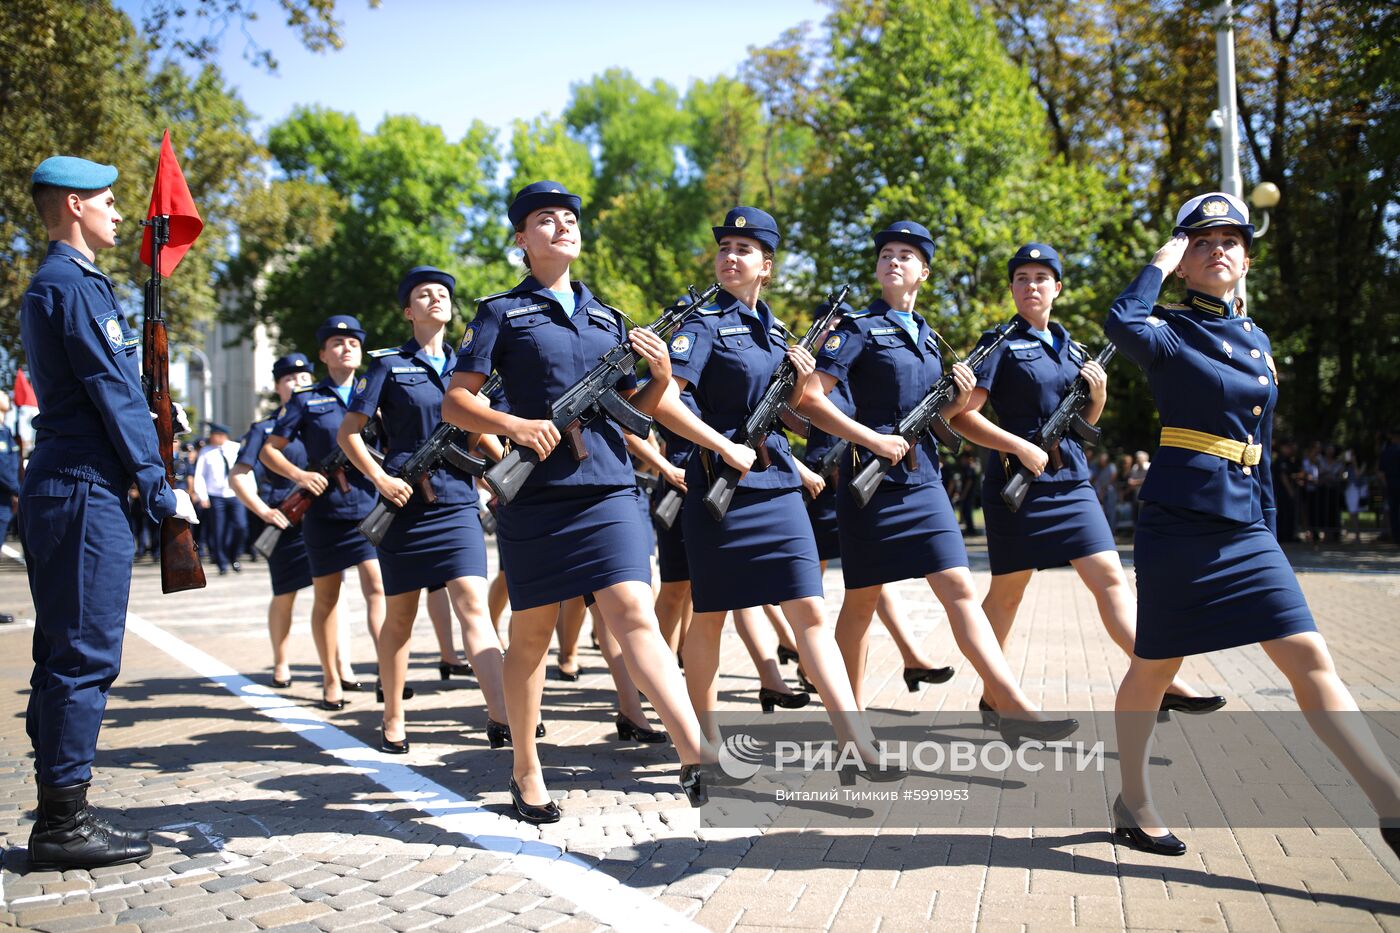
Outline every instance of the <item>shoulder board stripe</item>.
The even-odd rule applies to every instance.
[[[697,309],[697,313],[704,315],[711,315],[721,313],[722,309],[716,304],[707,306]]]
[[[1187,311],[1191,309],[1187,305],[1174,303],[1157,305],[1156,310],[1173,311]]]
[[[294,388],[293,393],[296,394],[300,394],[311,391],[317,388],[316,383],[311,385],[305,385]]]
[[[402,352],[399,347],[393,347],[391,348],[386,348],[370,351],[368,355],[372,358],[376,359]]]

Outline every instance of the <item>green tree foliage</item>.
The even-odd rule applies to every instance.
[[[246,58],[274,73],[278,66],[276,59],[254,36],[254,27],[259,19],[256,0],[145,0],[142,9],[142,29],[156,48],[165,48],[196,61],[205,61],[212,58],[227,37],[230,28],[236,28],[244,43],[243,53]],[[336,0],[277,0],[286,27],[292,30],[303,45],[314,53],[343,47],[342,24],[336,17]],[[379,0],[367,0],[367,5],[373,8],[379,6]]]
[[[460,141],[449,141],[440,128],[407,116],[387,116],[371,134],[362,130],[352,116],[326,109],[302,108],[269,131],[268,147],[282,174],[258,208],[258,237],[249,238],[230,284],[244,297],[228,309],[229,319],[249,325],[260,320],[278,326],[284,347],[312,350],[316,324],[333,313],[350,313],[362,319],[372,346],[395,345],[406,339],[406,327],[396,297],[397,282],[408,268],[420,264],[436,265],[457,275],[459,296],[463,301],[499,286],[504,258],[497,248],[482,249],[494,241],[499,196],[493,185],[498,157],[492,131],[475,122]]]

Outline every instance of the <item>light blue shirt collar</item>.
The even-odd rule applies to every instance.
[[[549,293],[558,301],[567,317],[572,318],[576,308],[576,298],[572,290],[556,290],[550,289]]]

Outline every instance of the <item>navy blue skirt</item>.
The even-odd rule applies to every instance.
[[[1070,561],[1104,551],[1116,551],[1115,542],[1095,493],[1087,480],[1031,484],[1020,509],[1012,513],[1001,498],[1002,483],[997,475],[996,482],[984,481],[982,495],[991,574],[999,575],[1028,570],[1039,570],[1068,565]]]
[[[484,537],[476,504],[430,505],[413,499],[400,513],[386,534],[378,549],[386,595],[394,595],[436,586],[463,577],[485,577],[487,564]]]
[[[656,546],[660,580],[664,583],[686,581],[690,580],[690,570],[684,542],[684,510],[684,506],[669,530],[655,527]]]
[[[1196,511],[1143,502],[1136,529],[1134,551],[1138,609],[1135,654],[1146,659],[1175,658],[1253,644],[1317,629],[1294,573],[1276,539],[1262,520],[1248,525]]]
[[[634,581],[651,585],[651,565],[642,514],[637,505],[637,487],[559,485],[527,488],[500,513],[497,535],[512,611],[521,611],[585,595],[622,582]]]
[[[274,596],[295,592],[313,584],[301,524],[284,530],[268,562],[272,592]]]
[[[342,572],[363,562],[378,558],[375,549],[358,529],[358,520],[323,519],[308,513],[303,520],[303,535],[310,571],[314,578]]]
[[[969,562],[961,530],[942,482],[936,481],[911,486],[882,482],[868,505],[862,509],[852,498],[844,476],[836,494],[843,577],[847,590],[921,577],[955,567],[969,567]]]
[[[841,556],[838,528],[836,497],[837,480],[829,479],[822,493],[815,499],[806,503],[807,514],[813,532],[819,559],[828,562]]]
[[[687,556],[691,572],[693,608],[697,612],[725,611],[779,603],[792,599],[823,596],[820,562],[799,489],[763,489],[737,488],[724,520],[716,523],[704,505],[705,483],[691,483],[681,515]]]

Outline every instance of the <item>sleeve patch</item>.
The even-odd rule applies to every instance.
[[[683,360],[688,358],[693,347],[693,339],[691,335],[686,333],[682,333],[674,336],[670,343],[670,355]]]
[[[824,353],[834,353],[839,350],[843,343],[845,338],[843,334],[837,333],[833,333],[826,341],[823,346]]]

